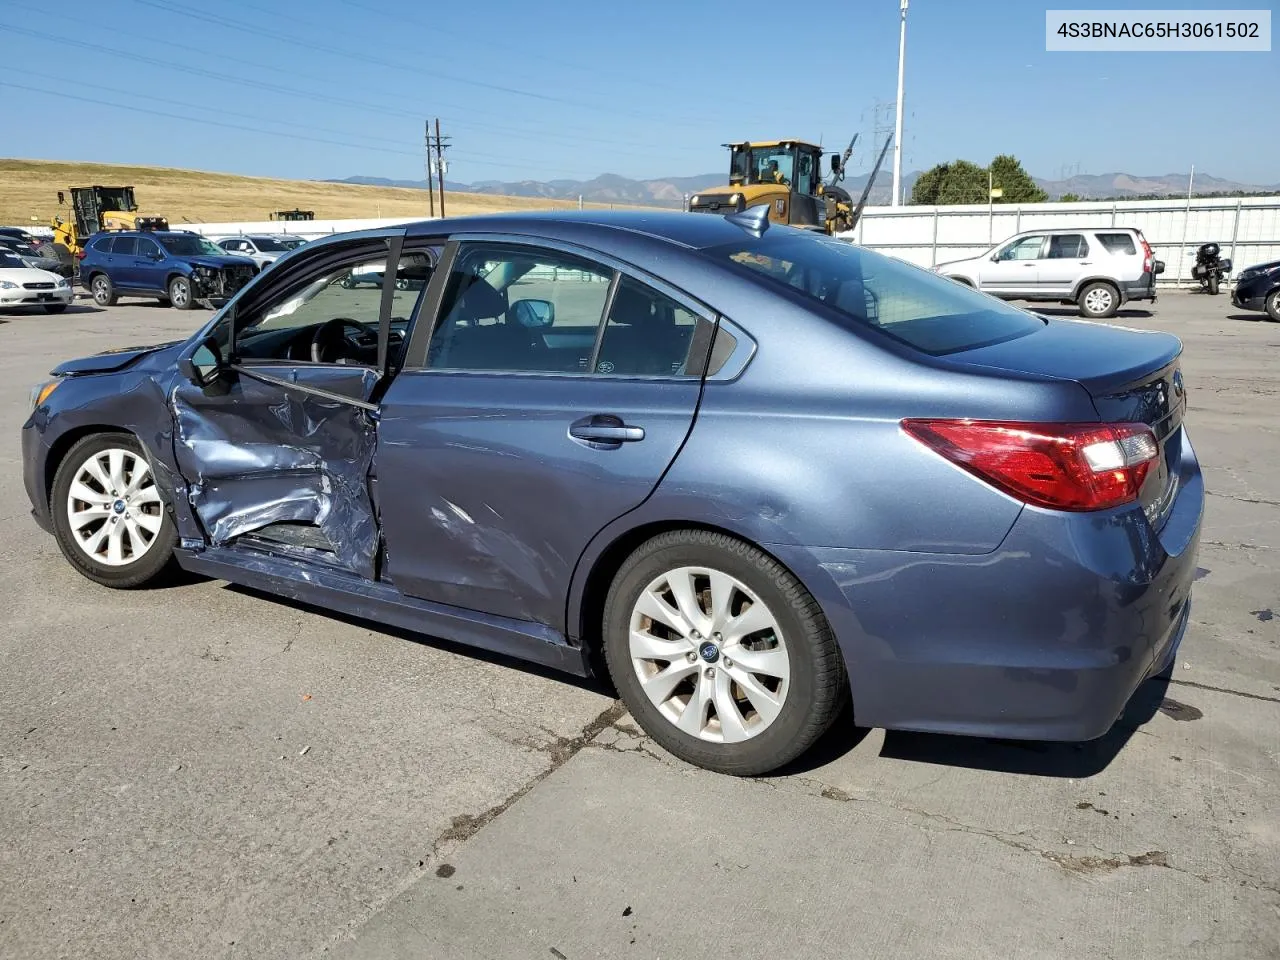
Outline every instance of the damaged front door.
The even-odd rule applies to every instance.
[[[180,380],[171,395],[176,461],[189,485],[191,503],[210,546],[242,551],[264,552],[337,567],[373,580],[380,536],[369,478],[376,442],[378,390],[404,340],[422,284],[396,283],[397,270],[386,270],[389,262],[401,267],[401,232],[380,232],[306,248],[235,301],[198,345],[190,347],[187,367],[206,374]]]

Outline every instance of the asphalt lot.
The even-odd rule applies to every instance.
[[[1146,687],[1111,734],[1087,745],[1019,744],[836,728],[804,765],[774,778],[740,781],[684,767],[647,742],[604,691],[446,644],[320,613],[210,581],[133,593],[111,592],[77,576],[29,518],[16,445],[30,386],[61,358],[181,336],[208,317],[140,303],[57,315],[0,315],[0,600],[0,957],[227,957],[446,958],[738,957],[1015,958],[1259,958],[1280,956],[1280,328],[1232,309],[1227,298],[1171,293],[1114,321],[1183,337],[1192,434],[1210,490],[1192,622],[1170,687]]]

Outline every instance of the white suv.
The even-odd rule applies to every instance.
[[[1076,303],[1083,317],[1094,319],[1110,318],[1127,300],[1156,300],[1155,277],[1161,269],[1141,231],[1133,228],[1078,229],[1074,228],[1022,232],[975,258],[940,264],[932,269],[937,273],[1006,300],[1052,301]]]

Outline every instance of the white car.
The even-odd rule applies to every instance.
[[[975,258],[939,264],[933,268],[934,272],[1003,299],[1075,303],[1085,318],[1100,319],[1112,317],[1120,306],[1128,301],[1156,299],[1155,278],[1162,268],[1140,230],[1132,228],[1072,228],[1021,232]]]
[[[23,307],[42,307],[46,313],[62,313],[73,300],[73,291],[65,279],[49,271],[27,267],[17,255],[5,249],[0,249],[0,308]]]
[[[259,272],[289,251],[290,247],[275,237],[263,234],[254,234],[222,238],[215,242],[227,252],[252,259],[258,266]]]

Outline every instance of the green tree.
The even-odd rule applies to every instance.
[[[1080,202],[1084,199],[1080,195],[1073,193],[1066,193],[1058,198],[1060,202]]]
[[[1038,203],[1048,200],[1048,194],[1038,186],[1016,158],[1010,155],[999,155],[993,159],[988,169],[990,173],[993,186],[1002,190],[1002,195],[994,202],[1003,203]]]
[[[988,202],[988,186],[999,188],[1003,195],[994,199],[995,203],[1029,203],[1042,202],[1048,199],[1047,193],[1039,187],[1016,159],[1009,155],[999,155],[986,168],[965,160],[957,160],[936,165],[918,178],[913,187],[910,200],[911,204],[984,204]]]
[[[969,161],[957,160],[949,163],[938,164],[920,176],[913,186],[910,202],[914,204],[961,204],[987,202],[987,175],[985,169]]]

